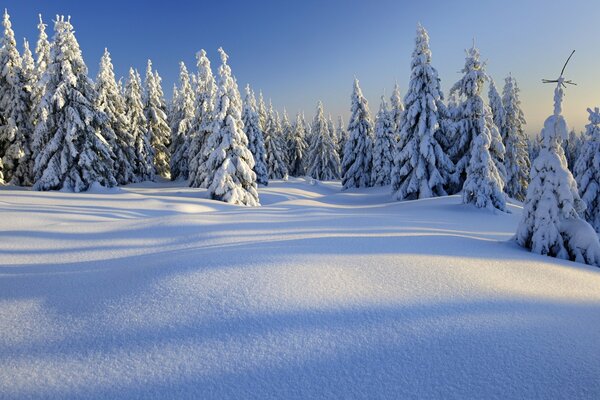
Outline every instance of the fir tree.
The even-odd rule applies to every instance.
[[[393,122],[394,138],[394,143],[400,142],[400,132],[403,114],[405,110],[404,105],[402,101],[400,90],[398,83],[396,83],[390,99],[391,103],[390,114]]]
[[[594,110],[588,109],[590,123],[586,126],[586,135],[587,139],[584,144],[580,155],[575,164],[575,176],[581,198],[586,203],[587,207],[583,215],[588,222],[590,223],[597,233],[600,233],[600,110],[597,106]]]
[[[254,165],[254,159],[247,147],[248,143],[243,127],[241,116],[241,100],[236,81],[227,62],[227,54],[219,47],[222,63],[219,69],[219,77],[213,121],[213,129],[208,139],[207,145],[213,149],[207,161],[207,169],[214,171],[213,179],[208,187],[208,192],[211,198],[229,203],[250,206],[259,206],[256,177],[252,169]]]
[[[343,120],[341,116],[338,116],[335,139],[336,137],[336,150],[340,159],[344,156],[343,155],[345,144],[348,138],[347,132],[344,126]]]
[[[322,102],[318,101],[317,112],[314,118],[312,126],[312,140],[308,152],[307,175],[315,179],[324,181],[329,180],[340,179],[340,161],[335,148],[335,144],[330,134],[324,114]]]
[[[290,175],[297,177],[305,175],[305,155],[307,150],[308,144],[306,143],[304,123],[300,114],[298,113],[294,124],[293,125],[291,141],[289,145],[290,149]]]
[[[150,133],[151,141],[154,151],[154,161],[157,174],[165,178],[170,178],[168,145],[170,134],[170,129],[167,122],[166,107],[160,81],[152,69],[152,62],[148,60],[145,80],[144,101],[144,111],[148,126],[148,130]]]
[[[34,190],[72,190],[76,192],[87,190],[94,182],[109,187],[117,184],[113,174],[113,163],[114,155],[107,142],[114,137],[107,115],[94,107],[98,96],[93,83],[87,75],[88,71],[83,59],[69,19],[59,16],[55,23],[55,34],[50,56],[50,62],[42,78],[45,83],[45,93],[41,100],[42,114],[43,118],[38,122],[35,133],[38,138],[37,143],[47,143],[37,155],[35,162],[36,179]]]
[[[391,184],[391,169],[393,161],[392,152],[395,142],[395,133],[393,115],[388,108],[384,95],[381,99],[380,108],[376,118],[375,127],[375,135],[373,151],[372,186],[384,186]]]
[[[520,101],[518,95],[519,90],[515,80],[510,75],[505,81],[502,100],[503,104],[503,119],[501,132],[506,149],[505,156],[506,184],[505,192],[511,197],[520,201],[524,200],[527,192],[528,180],[530,168],[530,160],[528,152],[528,143],[524,128],[526,122],[520,106]]]
[[[266,161],[265,148],[263,133],[260,127],[259,116],[256,107],[256,100],[254,94],[251,90],[248,84],[245,89],[245,93],[244,106],[242,116],[242,121],[244,125],[244,130],[248,140],[248,147],[254,158],[254,171],[256,175],[257,183],[263,185],[268,185],[268,173]]]
[[[393,196],[399,200],[406,200],[432,197],[446,195],[446,186],[453,168],[452,162],[441,146],[440,140],[443,135],[440,125],[440,111],[443,99],[438,76],[436,69],[431,64],[431,52],[429,48],[429,38],[426,30],[419,24],[411,65],[411,78],[404,102],[405,109],[400,120],[399,133],[399,141],[394,150],[394,162],[391,179]]]
[[[31,114],[31,126],[35,129],[39,119],[41,99],[45,92],[45,83],[42,77],[48,66],[50,57],[50,51],[51,45],[48,40],[48,37],[46,33],[46,26],[43,22],[40,13],[38,26],[39,34],[35,51],[36,55],[35,68],[35,83],[32,89],[32,103],[34,108]],[[43,144],[36,144],[34,141],[31,145],[33,152],[36,153],[43,147]]]
[[[504,107],[503,102],[492,78],[489,78],[489,85],[488,94],[489,106],[491,110],[493,117],[493,121],[496,126],[500,132],[503,142],[505,138],[503,131],[504,111]]]
[[[144,107],[142,99],[142,85],[139,73],[132,68],[129,68],[129,77],[125,87],[124,100],[129,133],[133,136],[134,142],[135,159],[132,164],[134,172],[134,177],[135,181],[152,181],[155,179],[154,152],[151,142],[150,134],[144,111]]]
[[[348,139],[344,148],[344,155],[341,167],[342,171],[342,184],[344,189],[366,187],[371,186],[372,155],[373,125],[370,114],[367,101],[362,94],[358,80],[355,78],[352,97],[351,114],[348,129]]]
[[[210,62],[203,49],[197,55],[197,62],[198,74],[196,90],[196,95],[195,114],[191,129],[192,135],[188,158],[189,160],[189,181],[191,187],[198,187],[207,188],[212,178],[212,171],[205,170],[203,169],[212,149],[205,147],[207,139],[212,131],[212,120],[215,103],[216,89],[216,83],[211,68]]]
[[[285,158],[286,167],[288,171],[288,175],[291,168],[291,145],[293,133],[293,128],[290,122],[287,113],[287,111],[284,107],[283,111],[283,115],[281,123],[282,129],[282,137],[281,135],[283,149]]]
[[[127,184],[135,181],[133,164],[135,160],[134,143],[134,138],[128,129],[129,122],[126,116],[125,102],[115,78],[113,66],[108,50],[106,48],[101,59],[98,75],[96,81],[96,91],[98,94],[95,105],[96,109],[106,114],[108,118],[110,126],[114,133],[114,140],[109,143],[115,157],[113,161],[115,178],[119,184]]]
[[[286,180],[288,177],[288,172],[285,160],[285,150],[282,129],[278,114],[273,109],[272,104],[270,104],[265,131],[265,146],[269,179],[282,179]]]
[[[581,217],[585,210],[585,204],[579,197],[577,184],[568,168],[561,142],[567,137],[567,125],[562,113],[562,105],[564,78],[559,76],[554,94],[554,113],[545,120],[541,135],[541,147],[539,156],[533,161],[530,177],[530,182],[524,204],[522,217],[516,233],[516,240],[519,245],[530,249],[534,253],[596,265],[600,265],[600,244],[592,227]]]
[[[569,133],[568,138],[563,142],[563,146],[569,170],[573,172],[575,163],[578,158],[582,144],[581,137],[577,135],[574,129],[571,129]]]
[[[188,180],[189,175],[189,162],[188,160],[191,143],[191,135],[195,114],[194,106],[195,102],[194,94],[189,74],[185,65],[182,61],[180,64],[180,89],[177,98],[174,99],[171,126],[171,180],[182,179]]]

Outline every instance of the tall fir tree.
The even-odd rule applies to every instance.
[[[213,178],[208,187],[209,196],[214,199],[234,204],[249,206],[259,206],[256,176],[253,171],[254,161],[252,154],[248,149],[248,144],[241,117],[242,102],[236,81],[227,62],[228,57],[221,47],[219,48],[222,64],[219,69],[217,93],[213,121],[213,129],[207,141],[207,145],[213,149],[207,161],[207,169],[214,171]]]
[[[336,150],[340,159],[344,156],[343,155],[345,144],[348,138],[347,130],[346,129],[342,117],[338,116],[335,139]]]
[[[577,161],[583,142],[580,136],[578,136],[574,129],[571,129],[567,138],[563,143],[563,146],[568,167],[571,172],[573,172],[575,163]]]
[[[405,110],[402,114],[398,131],[399,140],[394,149],[394,160],[391,179],[393,197],[399,200],[408,200],[446,195],[446,186],[453,169],[453,164],[440,143],[444,134],[440,125],[440,110],[443,106],[443,97],[437,72],[431,64],[431,52],[429,46],[429,37],[427,31],[419,24],[411,64],[411,76],[404,102]]]
[[[171,180],[183,179],[187,180],[189,176],[189,152],[191,144],[192,130],[195,114],[194,106],[195,102],[194,94],[189,73],[184,63],[180,62],[180,85],[179,92],[172,105],[171,140],[170,150],[171,154]]]
[[[134,144],[135,159],[133,163],[134,176],[134,180],[138,182],[145,181],[151,181],[155,180],[154,150],[151,144],[151,140],[147,122],[144,112],[144,107],[142,99],[142,85],[139,73],[130,67],[128,80],[125,86],[124,95],[125,107],[129,133],[133,136]]]
[[[260,127],[259,116],[256,107],[256,100],[254,94],[251,90],[248,84],[245,89],[245,96],[243,108],[242,119],[244,126],[244,130],[248,140],[248,147],[254,158],[254,171],[256,175],[257,183],[266,186],[268,185],[268,172],[266,160],[266,154],[263,133]]]
[[[109,142],[114,136],[107,115],[95,108],[97,97],[93,82],[87,75],[88,71],[83,59],[69,19],[59,16],[55,22],[55,33],[50,56],[50,62],[42,78],[45,83],[45,93],[41,100],[42,116],[35,130],[35,135],[44,139],[37,139],[36,143],[46,143],[42,150],[37,154],[35,162],[36,179],[34,190],[70,190],[78,192],[87,190],[92,184],[97,183],[107,187],[114,186],[116,181],[113,175],[113,163],[114,155],[109,146]]]
[[[209,185],[213,172],[203,169],[212,149],[206,147],[207,139],[212,131],[212,121],[215,103],[216,89],[216,83],[212,71],[210,62],[204,49],[196,54],[197,62],[197,74],[196,95],[195,114],[191,129],[192,135],[188,158],[189,160],[189,183],[191,187],[200,187],[205,188]]]
[[[505,155],[506,184],[505,191],[511,197],[521,201],[525,199],[527,191],[529,173],[531,165],[528,150],[528,139],[524,129],[526,123],[523,112],[520,106],[519,91],[517,84],[514,78],[508,76],[505,81],[502,98],[503,108],[503,120],[501,128],[501,134],[506,148]]]
[[[381,100],[380,108],[377,115],[375,123],[375,135],[373,151],[372,186],[384,186],[391,184],[391,170],[393,162],[392,155],[395,143],[395,132],[393,114],[388,108],[386,100],[382,95]]]
[[[289,146],[290,148],[290,175],[297,177],[305,175],[305,158],[308,145],[306,141],[306,137],[305,127],[300,114],[298,113],[292,129],[292,135]]]
[[[286,166],[289,175],[291,168],[291,145],[293,134],[293,128],[288,116],[286,108],[284,106],[283,113],[281,122],[282,130],[282,144],[284,152]]]
[[[265,146],[269,179],[288,179],[288,172],[285,160],[285,150],[282,129],[278,114],[273,109],[272,104],[270,104],[267,119],[265,125],[266,127],[264,132]]]
[[[561,75],[557,80],[557,84],[554,94],[554,113],[545,120],[541,135],[540,152],[532,165],[529,185],[521,219],[515,236],[517,243],[535,253],[600,266],[600,244],[594,230],[582,217],[586,207],[579,195],[576,182],[568,168],[562,144],[567,135],[567,125],[562,113],[562,107],[564,79]]]
[[[488,98],[489,104],[493,117],[493,121],[500,133],[504,141],[502,126],[503,128],[504,114],[504,107],[502,99],[495,85],[494,81],[490,76],[489,81]]]
[[[344,148],[344,155],[341,166],[342,180],[343,189],[366,187],[371,186],[372,157],[373,135],[373,125],[367,101],[363,95],[359,85],[358,79],[355,78],[353,89],[351,109],[351,114],[348,129],[348,139]]]
[[[169,156],[168,146],[170,135],[170,129],[167,122],[166,107],[160,81],[157,77],[152,68],[152,61],[148,60],[145,80],[144,97],[144,110],[152,145],[154,149],[154,161],[157,174],[165,178],[170,178],[170,173]]]
[[[586,203],[587,207],[582,216],[592,225],[596,232],[600,234],[600,110],[597,106],[594,110],[588,108],[589,118],[589,123],[586,127],[586,140],[582,147],[582,151],[575,164],[575,177],[581,199]]]
[[[311,128],[312,136],[307,158],[307,175],[315,179],[324,181],[329,180],[335,180],[340,178],[340,161],[336,151],[334,141],[330,134],[328,125],[324,115],[323,104],[319,101],[317,105],[317,111]]]
[[[400,142],[400,134],[403,112],[404,114],[405,108],[401,96],[400,88],[398,83],[395,83],[394,89],[390,98],[391,105],[390,110],[391,118],[393,122],[394,135],[394,139],[395,143]]]
[[[126,117],[126,111],[124,99],[115,78],[114,70],[110,55],[106,48],[101,59],[99,70],[96,80],[96,91],[98,94],[95,105],[96,109],[106,114],[108,118],[110,126],[114,133],[113,140],[109,144],[113,152],[115,157],[113,161],[115,178],[119,184],[127,184],[135,181],[133,164],[135,160],[134,142],[134,138],[129,129],[129,122]]]

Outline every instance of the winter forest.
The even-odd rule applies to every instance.
[[[410,336],[406,327],[375,328],[380,317],[407,320],[448,310],[461,316],[443,328],[453,330],[480,312],[495,314],[480,323],[497,332],[473,350],[467,342],[448,336],[449,363],[459,362],[448,382],[461,378],[474,353],[484,365],[500,358],[485,348],[509,346],[513,339],[497,318],[517,308],[543,314],[543,301],[557,294],[576,303],[597,305],[598,271],[591,267],[579,281],[569,271],[600,265],[600,109],[591,104],[585,132],[571,130],[561,111],[572,82],[568,64],[576,61],[578,53],[564,54],[565,68],[546,83],[554,105],[537,136],[528,136],[517,76],[491,77],[474,39],[465,52],[459,79],[444,93],[430,46],[429,31],[417,23],[413,52],[404,57],[411,70],[406,88],[392,81],[377,105],[368,105],[357,76],[348,86],[349,120],[330,113],[320,100],[312,110],[291,110],[269,100],[269,94],[235,79],[235,55],[218,48],[219,60],[210,60],[205,49],[196,53],[196,65],[178,64],[179,81],[167,89],[150,59],[144,72],[130,67],[127,76],[116,77],[109,48],[99,60],[84,60],[76,35],[77,19],[60,15],[51,20],[39,15],[37,43],[19,42],[8,11],[4,11],[0,55],[0,203],[7,218],[0,274],[16,279],[10,265],[19,265],[36,280],[0,283],[13,296],[0,302],[0,338],[0,366],[0,391],[12,398],[79,396],[81,388],[96,388],[92,398],[165,397],[175,386],[174,398],[193,398],[202,386],[216,398],[247,398],[239,393],[262,393],[260,398],[320,398],[328,388],[318,371],[333,381],[331,391],[344,398],[402,398],[401,384],[392,373],[398,361],[385,353],[382,343]],[[547,388],[542,397],[591,398],[600,393],[596,378],[598,352],[578,347],[563,376],[580,375],[569,384],[540,377],[533,386]],[[536,358],[525,349],[532,343],[555,340],[548,348],[561,347],[551,328],[533,327],[521,347],[507,352],[517,358],[518,370],[545,377],[541,364],[534,368],[514,354]],[[39,342],[13,347],[43,331],[62,349],[84,352],[81,359],[64,362],[51,351],[33,367],[23,356],[48,349]],[[570,304],[555,301],[565,324],[598,333],[598,319]],[[416,310],[380,309],[384,303],[448,291],[451,300],[443,306],[420,304]],[[34,317],[42,304],[33,300],[16,316],[7,310],[32,291],[55,300],[54,314]],[[448,398],[493,397],[495,384],[488,375],[480,384],[460,386]],[[268,273],[240,271],[235,257],[260,257],[284,260]],[[361,261],[363,245],[379,257],[405,252],[407,269],[399,279],[391,272],[395,261]],[[473,263],[449,284],[439,281],[447,273],[429,266],[455,262],[459,270],[469,256]],[[367,370],[391,369],[376,373],[385,383],[380,386],[350,367],[364,350]],[[58,275],[36,276],[47,261],[66,276],[76,274],[80,261],[89,277],[61,279]],[[521,303],[485,303],[504,290],[518,295]],[[201,258],[208,266],[225,262],[228,269],[200,273],[191,266]],[[70,252],[54,257],[50,251],[62,235]],[[287,314],[308,303],[325,307],[296,317]],[[305,326],[318,326],[333,323],[332,331],[312,337]],[[155,263],[167,259],[183,267],[170,275]],[[116,324],[109,336],[94,337],[93,331],[103,323]],[[517,385],[501,397],[537,397]],[[112,310],[100,320],[88,295]],[[344,330],[364,317],[376,324],[351,332]],[[147,277],[132,284],[136,272],[121,269],[130,262]],[[135,367],[132,372],[118,362],[122,350]],[[315,271],[319,254],[337,258]],[[290,239],[297,258],[275,243]],[[460,303],[474,292],[479,300],[474,308]],[[412,370],[406,379],[415,386],[423,376]],[[437,397],[445,391],[429,385],[426,397]],[[314,361],[339,352],[347,355],[323,363]],[[162,249],[156,260],[143,254],[156,246]],[[424,275],[432,274],[424,286],[408,287]],[[294,364],[311,353],[310,369]],[[408,359],[424,355],[392,347]],[[98,76],[88,74],[88,63],[99,63]],[[579,331],[566,331],[586,343],[592,340]],[[134,350],[161,337],[162,345]],[[327,315],[331,303],[347,311]],[[372,267],[369,279],[355,262]],[[69,312],[72,323],[54,325]],[[146,386],[141,377],[154,375],[157,380]],[[355,266],[351,276],[341,272],[343,266]],[[299,336],[278,326],[286,321]],[[72,345],[61,341],[64,336],[78,337]],[[44,220],[34,216],[56,207]],[[32,237],[26,250],[18,238]],[[38,328],[27,329],[30,313]],[[31,195],[31,204],[12,199]],[[406,236],[406,248],[392,241]],[[340,389],[358,373],[356,384]],[[257,268],[261,261],[248,261],[247,268]],[[223,344],[220,332],[227,332],[229,343]],[[210,256],[213,244],[223,254]],[[169,344],[187,336],[192,342]],[[428,320],[414,329],[427,330]],[[25,207],[20,215],[10,207]],[[53,382],[45,390],[38,382]],[[510,270],[497,270],[504,261]],[[524,273],[525,265],[539,266]]]

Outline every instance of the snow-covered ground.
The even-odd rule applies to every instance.
[[[314,185],[299,179],[260,188],[262,208],[243,208],[203,199],[204,193],[175,183],[148,184],[82,194],[43,192],[4,188],[0,192],[0,398],[77,398],[308,399],[491,398],[598,399],[600,392],[600,269],[532,254],[510,242],[520,215],[520,207],[511,205],[512,214],[496,214],[461,205],[459,196],[409,202],[392,202],[388,188],[341,192],[339,182]]]

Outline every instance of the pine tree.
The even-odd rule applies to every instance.
[[[214,77],[212,73],[210,62],[203,49],[197,55],[197,63],[198,73],[196,95],[195,114],[191,129],[192,134],[191,143],[189,151],[189,181],[191,187],[200,187],[204,188],[208,187],[212,178],[212,171],[205,170],[203,169],[212,149],[205,147],[207,139],[212,131],[212,120],[215,103],[216,89],[216,85]]]
[[[387,103],[383,95],[381,101],[380,108],[376,118],[375,127],[375,135],[373,151],[372,186],[384,186],[391,184],[391,170],[393,162],[392,153],[395,142],[395,133],[393,116],[392,112],[388,109]]]
[[[42,78],[46,84],[44,97],[41,99],[42,117],[36,128],[35,135],[49,140],[37,140],[36,143],[47,143],[37,156],[35,162],[36,179],[34,190],[71,190],[78,192],[86,190],[95,183],[108,187],[116,185],[116,181],[113,175],[113,163],[114,155],[109,146],[109,141],[113,139],[114,133],[110,128],[108,116],[94,107],[98,96],[93,83],[87,75],[88,71],[83,59],[69,19],[59,16],[55,23],[55,32],[53,45],[51,49],[50,62]]]
[[[348,138],[347,132],[344,126],[343,120],[341,116],[338,116],[338,120],[336,130],[335,140],[336,142],[336,150],[340,159],[343,157],[344,148]]]
[[[182,179],[188,180],[189,175],[189,151],[191,144],[192,129],[195,115],[195,111],[194,107],[195,101],[193,89],[191,83],[190,76],[184,63],[180,62],[180,89],[177,98],[175,98],[172,106],[171,137],[171,180]]]
[[[324,181],[329,180],[335,180],[340,178],[340,161],[336,151],[334,141],[330,134],[324,114],[322,102],[318,101],[317,112],[314,118],[311,130],[312,132],[312,139],[308,150],[307,175],[315,179]]]
[[[394,138],[394,143],[400,142],[400,132],[403,114],[405,110],[402,100],[398,83],[396,83],[390,99],[391,103],[390,114],[393,122]]]
[[[582,144],[581,138],[576,133],[574,129],[571,129],[569,133],[568,138],[563,142],[563,146],[569,170],[573,172],[575,163],[578,158]]]
[[[520,106],[520,101],[518,95],[519,90],[515,80],[510,75],[505,81],[502,100],[503,104],[503,119],[501,132],[506,149],[505,156],[506,184],[505,192],[511,197],[520,201],[524,200],[527,192],[528,180],[530,168],[530,160],[528,152],[528,143],[524,128],[526,122]]]
[[[590,123],[586,126],[586,130],[585,134],[587,138],[582,147],[581,153],[575,164],[575,177],[581,199],[586,203],[587,207],[583,215],[588,222],[590,223],[597,233],[600,233],[600,110],[597,106],[594,110],[588,109]]]
[[[157,174],[165,178],[170,178],[168,145],[170,134],[170,129],[167,122],[166,107],[160,81],[152,69],[152,62],[148,60],[145,80],[144,101],[144,111],[148,126],[148,131],[150,132],[151,142],[154,149],[154,161]]]
[[[257,183],[266,186],[268,185],[268,173],[266,161],[265,148],[263,133],[260,127],[259,116],[256,107],[256,100],[254,94],[251,90],[248,84],[245,89],[245,96],[242,117],[242,121],[244,125],[244,130],[248,140],[248,147],[253,156],[255,162],[253,169],[256,175]]]
[[[22,186],[31,186],[34,180],[33,167],[34,160],[31,145],[33,133],[33,128],[31,115],[34,107],[32,93],[35,83],[34,61],[27,40],[25,40],[23,54],[20,67],[15,70],[16,74],[9,108],[8,121],[9,128],[13,134],[2,160],[3,167],[5,171],[4,178],[12,184]]]
[[[254,159],[247,147],[248,143],[243,127],[241,116],[242,103],[235,78],[231,74],[231,70],[227,62],[227,54],[219,47],[222,64],[219,69],[219,77],[213,121],[213,129],[208,139],[207,145],[214,149],[207,160],[207,168],[214,171],[213,179],[208,187],[208,192],[211,198],[229,203],[250,206],[259,206],[256,176],[252,169],[254,165]]]
[[[293,129],[292,125],[289,120],[286,109],[284,107],[283,111],[283,115],[281,123],[282,129],[282,137],[281,135],[282,144],[286,166],[289,175],[291,168],[291,146],[293,134]]]
[[[504,114],[504,107],[502,99],[499,94],[494,81],[490,76],[489,81],[488,98],[489,104],[493,117],[493,121],[496,126],[500,132],[501,136],[504,142],[503,128]]]
[[[288,177],[288,172],[285,160],[285,152],[282,129],[278,114],[273,109],[272,104],[270,104],[264,134],[266,155],[267,159],[267,164],[269,179],[282,179],[286,180]]]
[[[443,133],[440,126],[440,110],[443,105],[443,99],[438,76],[436,69],[431,64],[431,52],[429,48],[429,38],[427,32],[422,26],[418,25],[411,65],[411,77],[408,90],[405,96],[405,109],[400,120],[399,131],[399,141],[394,148],[394,160],[391,179],[393,196],[398,200],[408,200],[446,195],[446,186],[453,168],[453,164],[445,152],[440,143]]]
[[[342,181],[343,189],[366,187],[371,186],[372,156],[373,126],[370,114],[367,101],[364,97],[360,88],[358,80],[355,78],[352,97],[351,114],[348,129],[348,139],[344,148],[344,155],[341,167],[342,171]]]
[[[155,178],[154,153],[151,143],[150,133],[144,112],[144,107],[142,99],[142,88],[141,79],[138,72],[131,68],[129,70],[129,77],[125,87],[124,100],[129,133],[133,136],[134,142],[135,159],[132,164],[134,173],[134,180],[139,182],[144,181],[153,181]]]
[[[49,43],[47,34],[46,33],[46,26],[43,22],[41,14],[40,13],[38,27],[39,35],[35,51],[36,55],[35,68],[34,72],[35,76],[34,81],[35,83],[32,89],[32,103],[34,108],[31,114],[31,126],[35,129],[39,119],[41,99],[45,92],[45,83],[42,78],[46,69],[49,64],[51,43]],[[43,146],[43,144],[36,144],[34,141],[31,145],[33,153],[37,153]]]
[[[110,54],[106,48],[101,59],[98,75],[96,81],[96,91],[98,94],[95,105],[96,109],[106,114],[108,118],[110,126],[114,133],[114,141],[108,142],[116,158],[113,161],[115,178],[119,184],[127,184],[135,181],[133,164],[135,160],[134,143],[134,136],[129,132],[126,112],[125,103],[116,80]]]
[[[305,138],[305,127],[300,114],[298,113],[294,124],[293,125],[291,141],[289,145],[290,149],[290,175],[297,177],[305,175],[305,156],[308,145]]]
[[[581,218],[585,210],[585,204],[579,197],[577,184],[568,168],[561,143],[567,136],[567,123],[561,114],[562,106],[564,78],[559,76],[554,94],[554,113],[545,120],[541,135],[541,147],[539,156],[533,161],[530,177],[530,182],[524,204],[522,218],[516,232],[516,242],[535,253],[600,266],[600,243],[592,227]]]

